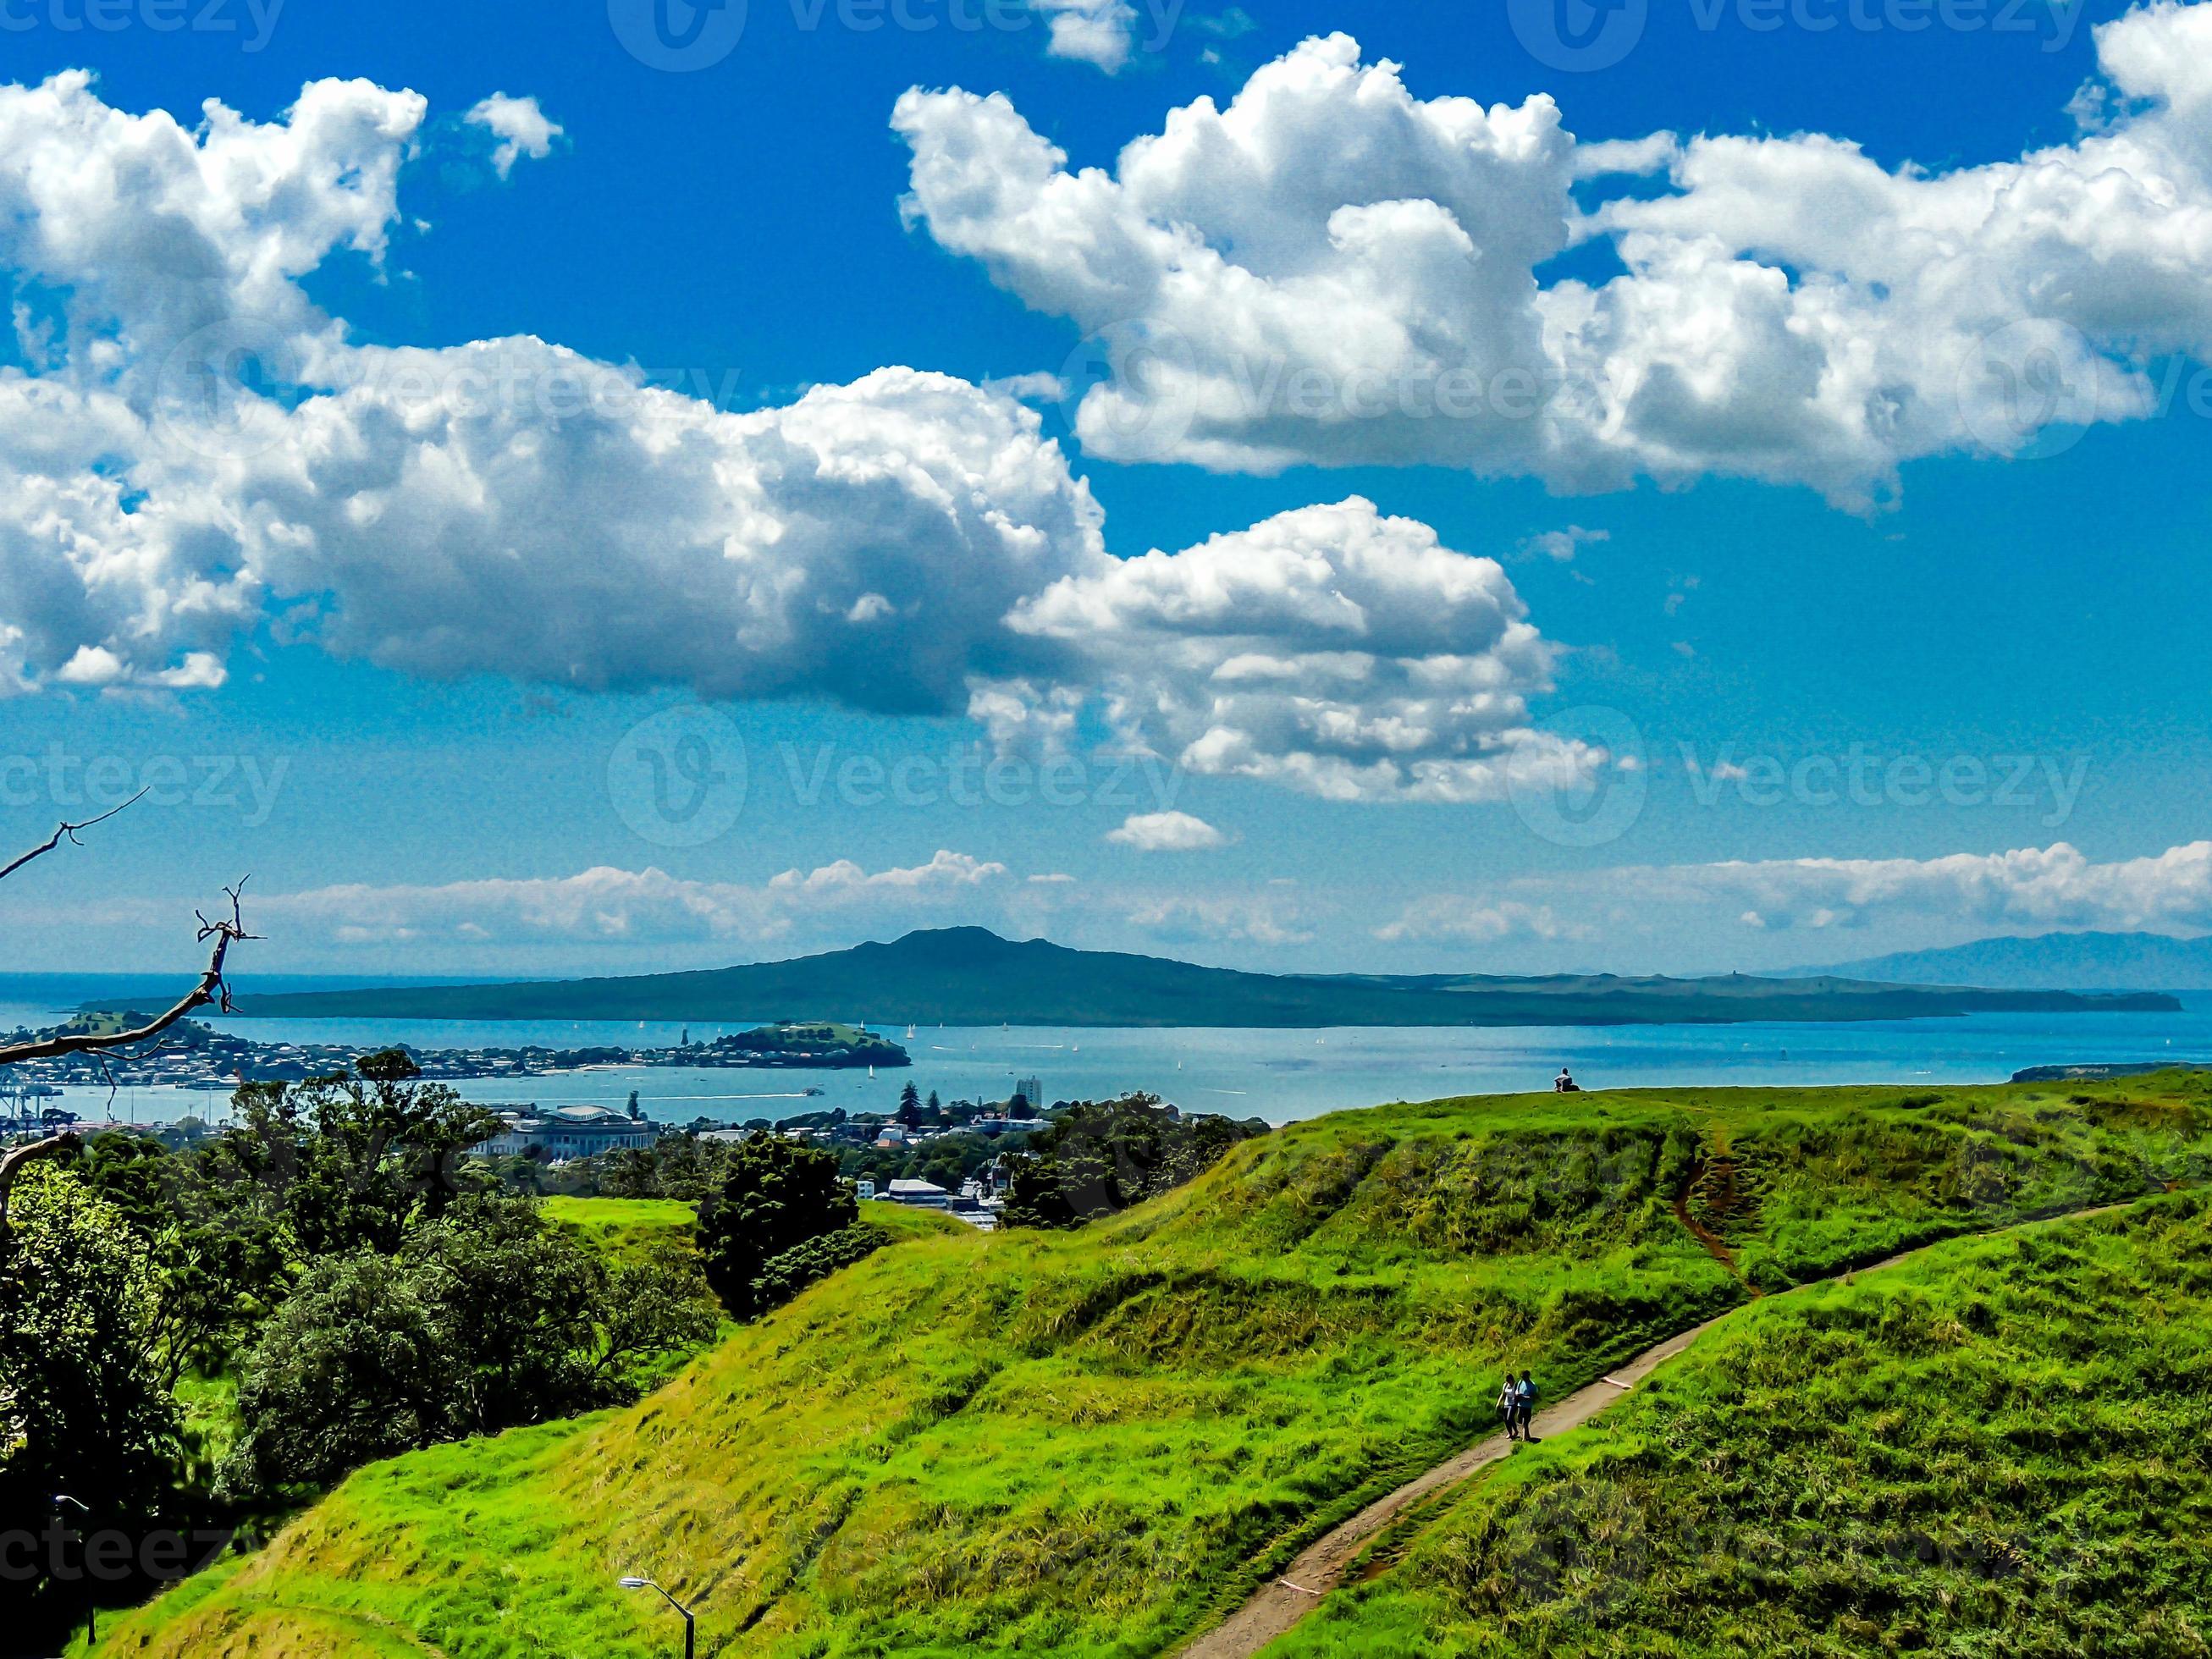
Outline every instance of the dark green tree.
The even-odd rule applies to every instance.
[[[635,1397],[636,1367],[653,1358],[702,1344],[712,1337],[716,1316],[696,1279],[661,1267],[618,1267],[544,1223],[526,1200],[475,1200],[411,1234],[396,1256],[365,1250],[319,1261],[268,1326],[248,1358],[238,1402],[243,1432],[222,1474],[234,1495],[268,1494],[301,1485],[325,1486],[360,1464],[416,1447],[575,1413]]]
[[[89,1509],[91,1526],[138,1522],[156,1511],[176,1466],[179,1416],[161,1370],[161,1283],[147,1242],[73,1170],[51,1164],[23,1170],[11,1192],[9,1228],[0,1250],[0,1395],[5,1395],[7,1425],[0,1433],[0,1531],[44,1529],[52,1517],[54,1494],[64,1492]]]
[[[290,1287],[291,1246],[283,1222],[260,1202],[261,1194],[232,1182],[210,1181],[203,1153],[173,1153],[149,1137],[108,1133],[90,1141],[77,1168],[88,1186],[112,1206],[147,1248],[160,1280],[158,1364],[167,1386],[173,1388],[187,1370],[213,1375],[222,1370]]]
[[[463,1196],[489,1189],[490,1176],[465,1160],[469,1149],[498,1131],[498,1119],[485,1109],[466,1104],[451,1087],[421,1082],[419,1069],[404,1050],[363,1056],[352,1074],[295,1083],[247,1084],[235,1097],[239,1124],[217,1139],[203,1161],[206,1179],[252,1192],[267,1216],[284,1224],[297,1255],[313,1258],[365,1249],[396,1252],[410,1229],[441,1217]]]
[[[816,1237],[853,1225],[859,1215],[851,1185],[842,1178],[835,1154],[774,1136],[756,1136],[736,1146],[720,1188],[700,1205],[700,1243],[708,1282],[733,1316],[750,1318],[763,1310],[756,1282],[769,1260]]]

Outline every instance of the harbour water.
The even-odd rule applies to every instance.
[[[741,1122],[823,1109],[888,1110],[908,1080],[946,1099],[1003,1100],[1019,1079],[1037,1078],[1048,1101],[1107,1097],[1141,1088],[1191,1109],[1280,1123],[1387,1101],[1545,1090],[1563,1064],[1589,1089],[1698,1085],[1953,1085],[2002,1081],[2023,1068],[2057,1063],[2212,1062],[2212,994],[2185,994],[2180,1014],[2010,1015],[1858,1024],[1280,1030],[1061,1028],[878,1028],[910,1050],[914,1066],[876,1073],[618,1067],[526,1079],[470,1080],[463,1092],[487,1104],[596,1103],[622,1107],[634,1090],[646,1115],[665,1122]],[[258,1042],[438,1048],[673,1046],[688,1029],[677,1023],[216,1020]],[[58,1011],[108,993],[109,984],[88,979],[0,979],[0,1029],[52,1024]],[[122,1089],[113,1102],[116,1118],[143,1122],[219,1115],[227,1097],[171,1088]],[[60,1103],[94,1120],[107,1115],[106,1090],[72,1090]],[[694,1042],[744,1029],[746,1024],[690,1025]]]

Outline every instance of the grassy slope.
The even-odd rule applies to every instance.
[[[2087,1090],[2008,1088],[1903,1103],[1893,1090],[1678,1091],[1442,1103],[1334,1115],[1241,1147],[1205,1179],[1140,1211],[1072,1237],[921,1236],[840,1275],[730,1340],[635,1409],[423,1453],[362,1472],[252,1561],[185,1588],[123,1625],[108,1651],[310,1659],[380,1650],[350,1634],[363,1620],[459,1659],[538,1656],[639,1659],[665,1646],[666,1613],[610,1588],[618,1573],[650,1573],[697,1604],[707,1652],[1151,1654],[1237,1600],[1262,1562],[1483,1431],[1498,1366],[1531,1364],[1556,1394],[1659,1335],[1744,1298],[1744,1287],[1674,1219],[1674,1200],[1702,1170],[1690,1206],[1755,1276],[1808,1275],[2039,1211],[2138,1194],[2154,1179],[2195,1177],[2212,1154],[2212,1080],[2169,1078]]]
[[[1859,1283],[1824,1285],[1748,1310],[1589,1431],[1521,1452],[1498,1475],[1460,1494],[1395,1568],[1270,1648],[1270,1659],[1407,1654],[1869,1656],[1906,1650],[2004,1656],[2197,1656],[2212,1646],[2212,1232],[2203,1194],[2189,1193],[2115,1216],[2059,1222],[1992,1240],[1961,1242]]]
[[[542,1212],[549,1222],[571,1233],[617,1265],[635,1266],[696,1256],[696,1209],[693,1205],[675,1200],[566,1197],[557,1196],[541,1200]]]

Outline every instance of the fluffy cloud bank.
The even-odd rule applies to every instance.
[[[1482,900],[1457,896],[1444,896],[1409,906],[1398,919],[1376,930],[1376,936],[1386,941],[1487,945],[1521,940],[1588,940],[1597,936],[1593,929],[1561,921],[1549,907],[1509,900]]]
[[[955,909],[963,919],[977,910],[995,915],[1016,888],[1005,865],[941,850],[926,865],[870,872],[847,860],[807,872],[791,870],[760,886],[683,879],[653,867],[635,872],[603,866],[566,878],[473,880],[433,885],[385,886],[343,885],[256,901],[256,911],[340,945],[424,944],[495,945],[551,941],[663,944],[689,940],[763,943],[787,939],[815,921],[860,915],[864,927],[927,926]]]
[[[1094,698],[1132,742],[1197,767],[1339,795],[1487,796],[1521,750],[1554,764],[1553,746],[1525,731],[1526,697],[1547,689],[1550,653],[1498,566],[1442,548],[1431,531],[1354,500],[1121,566],[1107,554],[1102,511],[1033,411],[1004,393],[896,367],[742,415],[527,336],[441,348],[365,347],[308,301],[300,281],[334,256],[383,262],[402,162],[423,142],[424,100],[356,82],[311,85],[283,120],[259,125],[211,102],[198,130],[107,107],[82,75],[0,91],[0,261],[17,276],[20,366],[0,369],[0,689],[214,687],[238,638],[263,629],[425,678],[487,674],[592,690],[678,685],[713,699],[819,696],[873,713],[976,714],[1008,738],[1064,742]],[[540,154],[557,131],[531,101],[499,94],[469,112],[516,155]]]
[[[1347,35],[1312,40],[1257,72],[1225,108],[1201,98],[1124,149],[1114,170],[1076,169],[1001,96],[915,90],[899,101],[893,124],[914,151],[908,216],[1036,309],[1071,318],[1091,337],[1076,362],[1079,434],[1094,453],[1267,472],[1295,465],[1438,464],[1587,490],[1723,475],[1809,485],[1855,507],[1893,489],[1903,461],[1954,450],[2020,453],[2052,428],[2142,416],[2150,408],[2149,356],[2212,349],[2212,7],[2160,1],[2096,30],[2101,75],[2075,105],[2079,137],[2009,161],[1940,172],[1883,168],[1846,139],[1706,137],[1577,145],[1548,95],[1511,106],[1413,95],[1391,62],[1367,63]],[[1605,283],[1539,280],[1547,260],[1593,240],[1607,244],[1626,270]],[[1663,169],[1667,188],[1607,194],[1609,179]]]
[[[1799,860],[1719,864],[1659,872],[1656,898],[1723,899],[1749,905],[1741,920],[1753,927],[1814,928],[1861,926],[1892,915],[1926,916],[2002,931],[2081,928],[2185,933],[2212,929],[2212,842],[2197,842],[2149,857],[2100,864],[2067,843],[1984,855],[1962,854],[1933,860]]]
[[[2212,931],[2212,841],[2177,847],[2153,856],[2100,863],[2069,844],[1924,860],[1790,860],[1618,869],[1515,883],[1510,895],[1437,896],[1410,906],[1376,935],[1395,941],[1606,940],[1642,930],[1662,910],[1705,915],[1756,931],[1856,929],[1890,924],[1915,925],[1953,936],[2081,930],[2144,931],[2182,936]]]

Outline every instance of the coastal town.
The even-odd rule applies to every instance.
[[[587,1102],[498,1103],[487,1106],[501,1127],[473,1149],[477,1157],[535,1165],[554,1186],[571,1170],[592,1170],[614,1153],[647,1152],[670,1136],[731,1144],[763,1133],[822,1147],[850,1164],[858,1196],[945,1212],[986,1230],[994,1227],[1009,1181],[1003,1152],[1020,1150],[1050,1122],[1042,1115],[1042,1080],[1027,1077],[1004,1102],[943,1101],[908,1085],[896,1112],[854,1114],[842,1107],[737,1124],[701,1115],[684,1124],[654,1121],[632,1091],[626,1109]],[[93,1124],[60,1103],[67,1089],[172,1088],[224,1098],[247,1083],[295,1083],[349,1074],[370,1050],[354,1045],[256,1040],[186,1019],[150,1042],[113,1050],[27,1062],[9,1068],[0,1097],[0,1140],[33,1138],[61,1129],[129,1128],[185,1143],[207,1133],[216,1111],[189,1112],[168,1125]],[[634,1048],[602,1045],[561,1050],[536,1045],[405,1050],[428,1082],[514,1081],[613,1068],[842,1069],[910,1066],[907,1049],[859,1024],[788,1020],[696,1042],[686,1027],[674,1046]],[[57,1033],[106,1034],[143,1027],[150,1017],[128,1011],[77,1012],[47,1033],[21,1030],[0,1040],[16,1043]]]
[[[260,1041],[185,1019],[149,1042],[103,1053],[76,1054],[10,1066],[0,1100],[0,1121],[17,1128],[35,1127],[66,1118],[52,1103],[67,1089],[177,1088],[226,1096],[246,1082],[295,1082],[347,1073],[368,1049],[358,1045]],[[565,1049],[536,1046],[406,1049],[426,1079],[434,1081],[518,1080],[614,1067],[678,1067],[699,1070],[899,1068],[912,1065],[905,1048],[860,1025],[827,1021],[782,1022],[694,1042],[687,1027],[674,1047],[594,1046]],[[136,1011],[77,1012],[47,1031],[0,1034],[0,1042],[20,1044],[46,1035],[102,1035],[143,1027],[152,1017]]]

